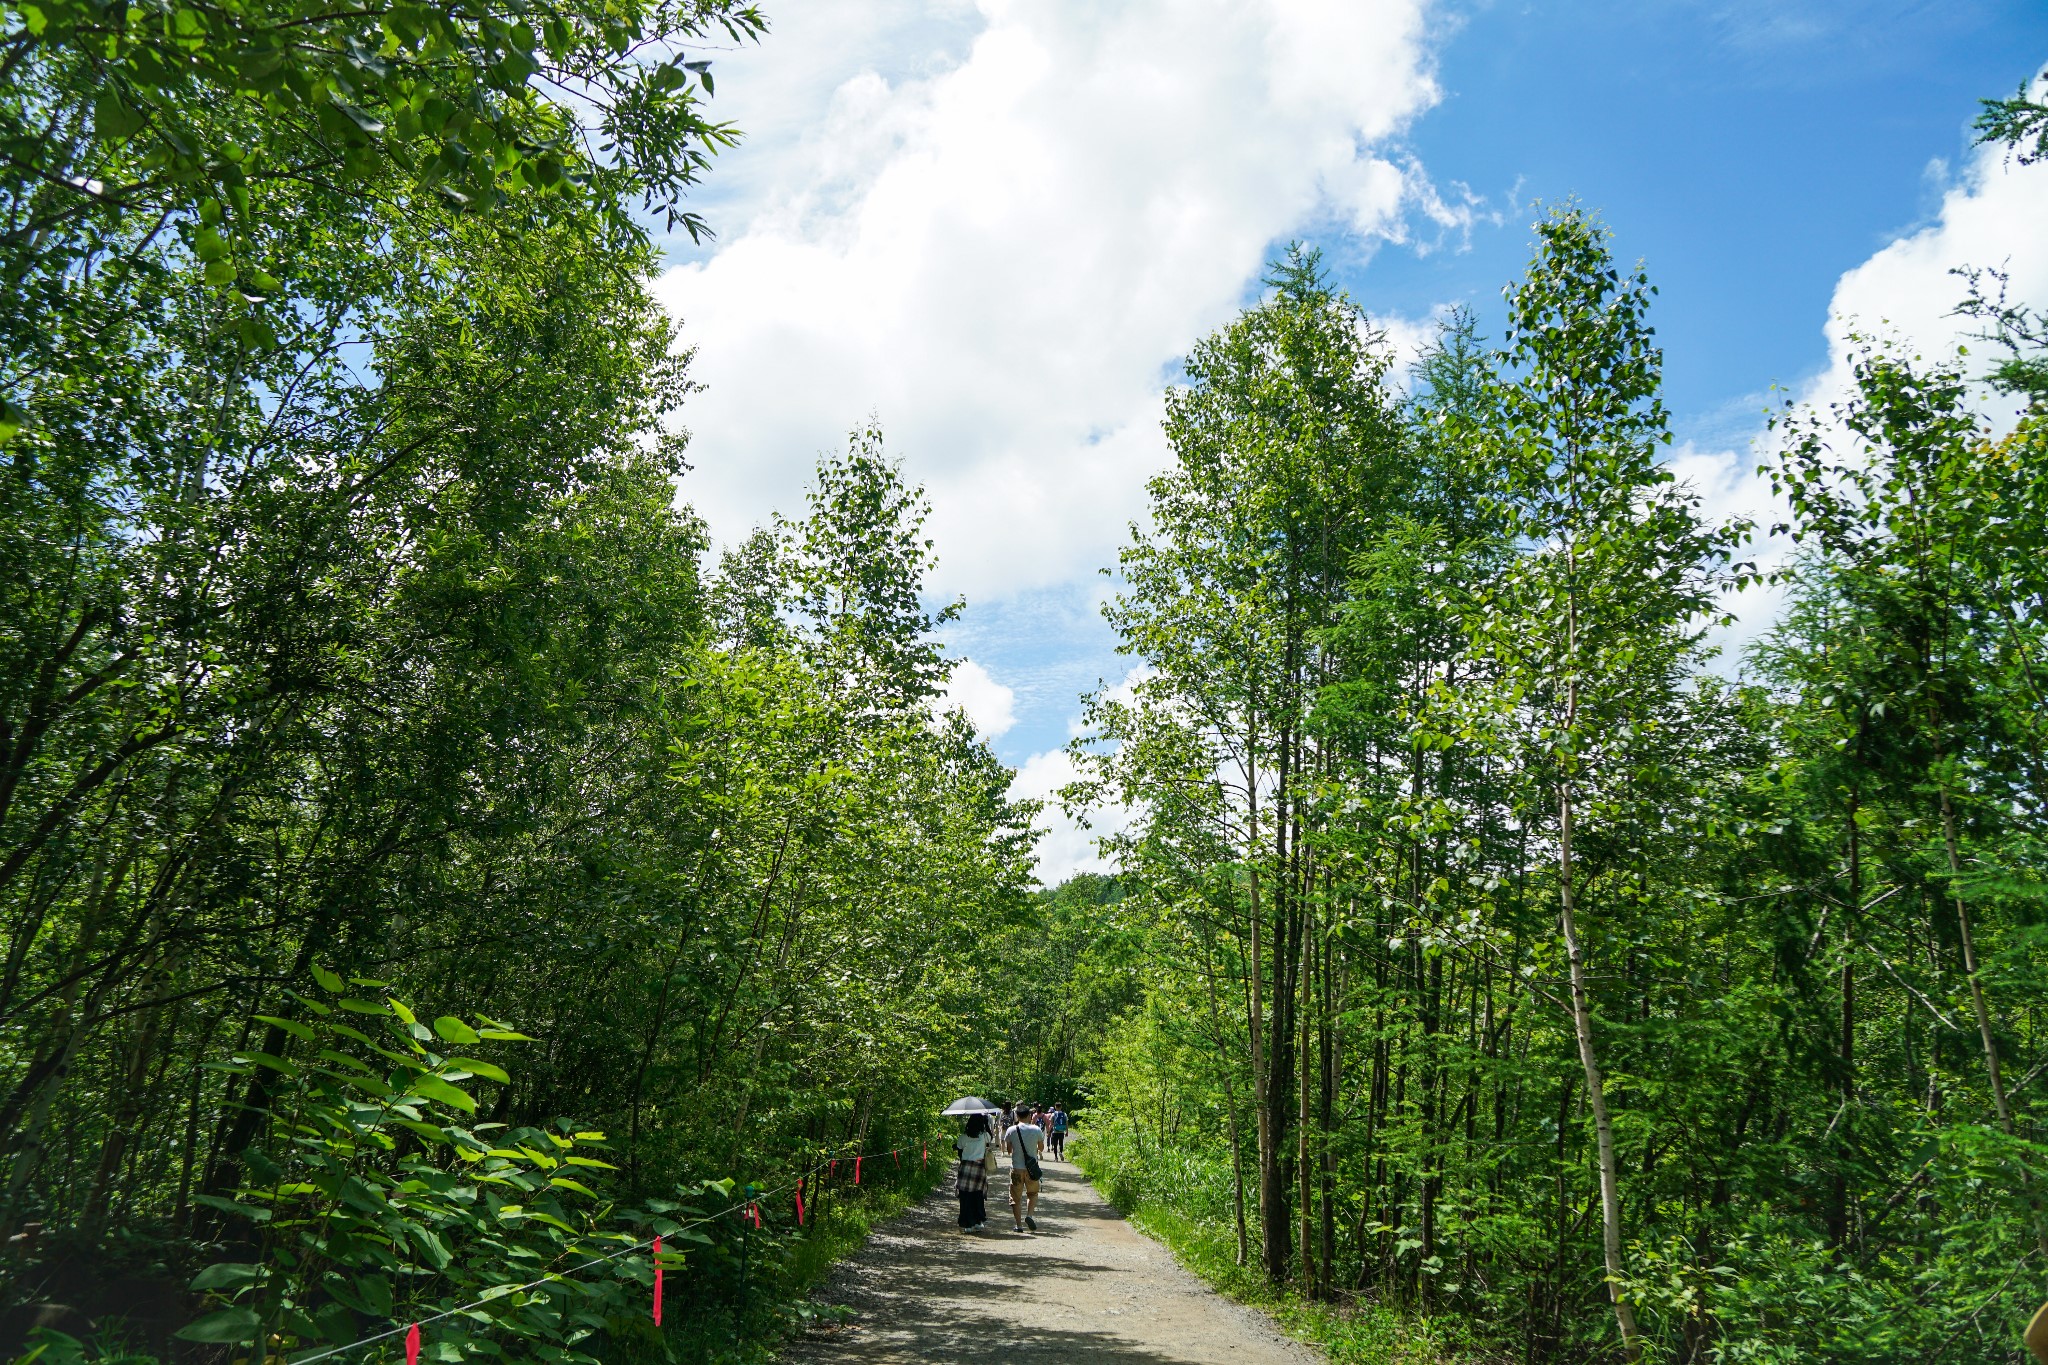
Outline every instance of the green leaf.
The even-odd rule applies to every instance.
[[[408,1092],[441,1102],[475,1115],[477,1107],[474,1098],[438,1076],[430,1074],[423,1074],[413,1079]]]
[[[460,1019],[453,1016],[441,1016],[433,1021],[434,1032],[444,1041],[465,1045],[474,1043],[480,1040],[480,1034]]]
[[[263,1015],[255,1015],[255,1020],[281,1029],[292,1036],[308,1042],[314,1041],[316,1037],[314,1029],[302,1022],[275,1016]]]
[[[492,1063],[470,1058],[457,1056],[448,1059],[447,1065],[469,1071],[480,1077],[502,1084],[509,1083],[509,1075],[501,1068]]]
[[[217,1195],[193,1195],[194,1203],[205,1203],[209,1209],[217,1209],[221,1212],[263,1224],[270,1221],[270,1209],[259,1209],[247,1203],[237,1203],[231,1199],[222,1199]]]
[[[233,1060],[262,1066],[276,1071],[285,1076],[295,1078],[301,1074],[300,1068],[295,1064],[275,1055],[263,1052],[245,1052],[234,1054]]]
[[[392,1286],[389,1279],[380,1275],[362,1275],[354,1278],[353,1287],[366,1312],[378,1317],[388,1317],[393,1311],[394,1303]]]
[[[205,1268],[192,1280],[189,1287],[196,1291],[233,1289],[256,1283],[263,1277],[263,1269],[259,1265],[243,1263],[216,1263]]]
[[[311,968],[311,972],[317,984],[328,993],[339,994],[345,989],[345,984],[339,976],[315,963]]]
[[[445,1270],[453,1259],[452,1254],[439,1236],[432,1230],[416,1224],[407,1224],[407,1230],[429,1264],[437,1271]]]
[[[128,138],[144,126],[143,115],[126,104],[112,87],[103,87],[94,100],[94,118],[96,129],[102,138],[115,141]]]
[[[444,1128],[417,1120],[400,1118],[396,1120],[398,1125],[412,1131],[427,1141],[443,1144],[451,1144],[453,1140]]]
[[[180,1339],[211,1344],[233,1344],[253,1341],[262,1323],[254,1308],[232,1307],[205,1316],[177,1331],[174,1335]]]

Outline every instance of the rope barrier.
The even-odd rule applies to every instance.
[[[288,1365],[309,1365],[400,1336],[406,1336],[407,1365],[417,1365],[421,1329],[508,1297],[565,1280],[585,1270],[614,1261],[622,1257],[650,1250],[656,1254],[653,1317],[658,1326],[661,1316],[661,1267],[658,1260],[663,1233],[520,1285],[496,1287],[479,1298],[347,1344],[291,1358]],[[795,1191],[799,1226],[804,1225],[803,1185],[820,1171],[835,1172],[840,1158],[820,1159],[789,1184],[755,1194],[751,1185],[745,1187],[742,1198],[722,1209],[679,1224],[668,1236],[718,1220],[738,1210],[743,1224],[761,1227],[759,1200]],[[860,1162],[865,1155],[898,1155],[904,1148],[855,1155],[855,1185],[859,1185]],[[928,1141],[923,1146],[923,1164],[929,1165]]]

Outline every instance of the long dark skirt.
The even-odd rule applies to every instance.
[[[985,1170],[980,1162],[961,1161],[956,1170],[956,1189],[960,1205],[959,1226],[964,1229],[979,1227],[986,1221],[986,1202],[987,1182]]]
[[[958,1222],[961,1229],[972,1229],[982,1226],[986,1221],[986,1189],[974,1192],[961,1191],[959,1195],[960,1209]]]

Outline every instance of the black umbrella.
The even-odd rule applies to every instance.
[[[985,1114],[997,1114],[1001,1112],[1000,1108],[977,1096],[967,1096],[956,1100],[941,1112],[946,1116],[958,1116],[978,1113]]]

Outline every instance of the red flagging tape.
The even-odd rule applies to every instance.
[[[657,1326],[661,1323],[663,1308],[663,1281],[664,1273],[661,1260],[662,1248],[662,1238],[658,1234],[652,1241],[654,1272],[652,1307],[652,1319]]]
[[[804,1189],[804,1178],[799,1178],[795,1193],[796,1210],[800,1228],[805,1224]]]
[[[855,1162],[854,1179],[853,1183],[857,1186],[861,1184],[861,1169],[863,1157],[858,1155]]]
[[[415,1323],[410,1326],[405,1339],[405,1352],[407,1365],[417,1365],[419,1357],[421,1344],[419,1324]]]

